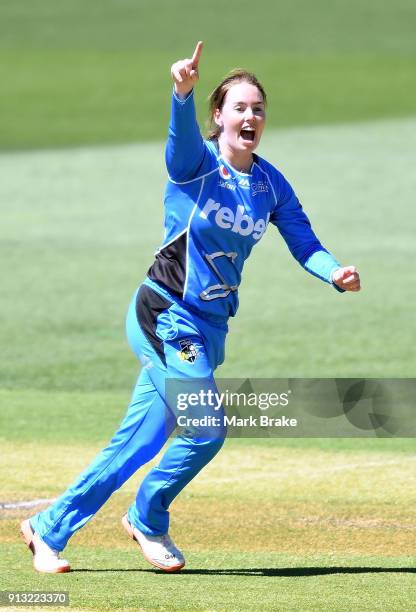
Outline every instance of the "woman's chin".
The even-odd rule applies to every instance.
[[[251,151],[255,149],[257,145],[257,143],[255,139],[252,141],[240,138],[239,141],[239,146],[244,150],[249,150]]]

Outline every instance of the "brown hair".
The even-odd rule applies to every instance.
[[[214,119],[214,114],[216,109],[222,109],[226,95],[233,85],[243,82],[246,82],[257,87],[262,96],[265,105],[267,101],[265,91],[262,85],[254,74],[243,69],[237,68],[228,73],[210,95],[209,100],[208,137],[209,140],[217,140],[220,134],[220,127],[215,124]]]

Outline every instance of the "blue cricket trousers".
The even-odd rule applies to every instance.
[[[127,413],[118,430],[110,442],[55,503],[30,519],[32,527],[48,545],[58,551],[63,550],[71,536],[87,522],[116,490],[139,468],[158,453],[176,426],[177,407],[174,402],[166,399],[165,388],[166,378],[189,379],[190,388],[198,380],[203,379],[205,387],[217,392],[212,372],[223,361],[225,337],[228,329],[225,320],[208,320],[190,312],[183,303],[148,278],[135,294],[127,314],[126,329],[129,343],[142,364],[142,369],[134,389]],[[165,534],[169,527],[169,505],[178,494],[215,455],[222,446],[226,433],[223,427],[213,430],[187,434],[186,430],[171,440],[159,464],[150,470],[142,482],[135,501],[128,510],[129,521],[144,533],[151,535]],[[213,408],[203,406],[201,414],[214,415]],[[222,409],[214,413],[216,417],[223,415]]]

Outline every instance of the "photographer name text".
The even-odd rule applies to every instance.
[[[180,427],[221,427],[225,426],[234,427],[297,427],[299,421],[295,418],[291,418],[284,415],[277,417],[270,417],[266,415],[261,415],[258,417],[251,416],[247,417],[241,417],[234,415],[230,416],[224,415],[220,417],[206,415],[199,418],[180,415],[177,419],[177,425]]]

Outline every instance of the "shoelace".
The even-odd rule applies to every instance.
[[[163,545],[167,547],[171,546],[171,542],[170,537],[166,534],[164,534],[160,536],[160,541]]]
[[[155,536],[150,536],[153,541],[153,542],[161,545],[167,548],[171,549],[175,549],[175,546],[172,541],[169,535],[167,534],[161,534],[163,535]]]
[[[60,559],[59,552],[54,550],[55,549],[48,549],[50,550],[45,549],[40,553],[42,556],[54,558]]]
[[[37,553],[43,556],[55,558],[60,558],[59,555],[59,551],[56,550],[50,547],[44,543],[38,540],[37,545],[35,543],[35,548],[38,547]]]

